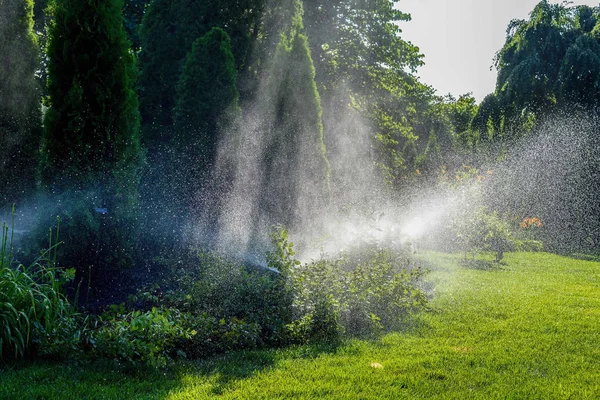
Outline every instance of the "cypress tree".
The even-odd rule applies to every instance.
[[[48,50],[48,80],[49,108],[46,113],[41,168],[42,183],[50,193],[60,194],[69,200],[60,200],[65,208],[67,235],[65,239],[75,266],[85,262],[105,268],[122,266],[132,261],[137,213],[139,170],[142,157],[139,141],[139,120],[138,103],[134,88],[136,73],[134,60],[123,26],[121,0],[57,0],[54,22],[51,28]]]
[[[235,135],[235,122],[240,113],[238,103],[239,95],[236,85],[237,73],[229,35],[220,28],[215,28],[195,41],[190,52],[186,58],[177,88],[176,105],[174,111],[175,142],[174,147],[177,153],[176,168],[173,172],[170,181],[174,202],[179,209],[175,214],[184,219],[193,212],[192,208],[202,209],[207,206],[206,201],[195,201],[201,192],[203,198],[223,195],[223,193],[210,193],[224,188],[222,182],[215,181],[226,177],[217,177],[212,174],[215,164],[219,144],[225,135]]]
[[[330,194],[330,170],[323,138],[322,112],[320,98],[315,81],[315,72],[307,37],[302,33],[304,29],[302,19],[303,12],[301,2],[296,0],[293,4],[296,10],[290,32],[283,32],[275,54],[266,93],[261,96],[269,101],[269,109],[273,114],[266,120],[270,122],[271,135],[265,152],[264,167],[264,198],[262,202],[270,213],[274,223],[282,223],[292,229],[297,225],[313,220],[317,212],[328,202]]]
[[[231,46],[236,62],[236,67],[239,71],[245,66],[252,43],[258,31],[264,0],[249,0],[245,1],[223,0],[200,1],[194,0],[152,0],[144,16],[140,32],[141,50],[139,57],[141,74],[140,79],[140,107],[142,119],[144,143],[151,149],[159,145],[170,142],[172,133],[169,129],[173,122],[173,111],[177,101],[177,85],[188,54],[194,42],[200,37],[206,34],[214,27],[219,27],[225,30],[231,38]]]
[[[237,74],[233,55],[231,49],[231,41],[228,34],[220,28],[214,28],[209,32],[195,41],[190,52],[187,57],[177,88],[176,106],[174,110],[175,134],[176,144],[182,150],[192,148],[201,158],[200,162],[204,168],[208,167],[214,160],[219,133],[239,112],[238,102],[239,96],[236,85]]]
[[[0,59],[0,192],[0,207],[23,199],[32,193],[35,187],[35,179],[41,132],[40,93],[36,80],[35,73],[39,66],[39,59],[37,38],[33,32],[33,0],[2,0],[0,4],[0,54],[4,55]]]

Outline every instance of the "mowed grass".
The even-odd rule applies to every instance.
[[[543,253],[522,253],[508,254],[503,265],[490,267],[485,263],[462,265],[460,256],[434,253],[419,256],[433,269],[428,278],[435,288],[431,311],[420,314],[409,322],[405,331],[388,335],[377,341],[352,341],[336,348],[325,346],[303,346],[289,349],[238,353],[193,363],[180,363],[164,371],[124,373],[96,366],[47,364],[4,367],[0,372],[0,399],[197,399],[212,398],[235,399],[392,399],[415,398],[465,399],[470,398],[553,399],[600,399],[600,263],[571,259]]]

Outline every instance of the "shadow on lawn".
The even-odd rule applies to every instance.
[[[265,350],[243,351],[227,354],[190,363],[190,369],[181,372],[181,374],[194,374],[204,376],[207,380],[212,382],[213,386],[211,390],[212,394],[221,395],[228,389],[234,386],[237,381],[249,378],[262,371],[275,368],[279,361],[291,359],[305,359],[316,358],[323,354],[331,354],[336,352],[340,345],[324,343],[285,348],[278,350]]]
[[[50,400],[68,398],[112,399],[156,399],[167,398],[186,387],[186,377],[193,376],[200,378],[198,383],[212,385],[208,389],[210,394],[219,395],[231,388],[240,380],[248,379],[259,372],[276,368],[278,362],[285,360],[317,358],[321,355],[335,353],[340,346],[333,344],[312,344],[314,345],[294,346],[277,350],[271,349],[237,352],[194,361],[176,362],[163,369],[155,369],[143,367],[132,369],[118,367],[108,362],[61,362],[43,361],[34,363],[25,361],[6,363],[0,363],[0,399],[25,399],[42,398]]]

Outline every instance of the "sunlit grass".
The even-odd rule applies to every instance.
[[[459,255],[429,254],[421,256],[433,270],[429,277],[435,284],[431,312],[419,314],[405,331],[388,335],[375,342],[353,341],[340,347],[301,347],[275,351],[244,352],[194,363],[179,364],[165,371],[125,374],[99,367],[41,365],[6,368],[0,372],[0,398],[93,399],[200,399],[205,398],[252,399],[301,398],[305,399],[492,398],[600,398],[600,264],[541,253],[506,254],[505,263],[497,265],[483,263],[463,265]]]

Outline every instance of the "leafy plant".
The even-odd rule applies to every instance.
[[[323,257],[319,260],[303,264],[293,258],[293,245],[288,241],[286,229],[278,228],[280,236],[273,235],[277,252],[270,253],[270,265],[287,265],[286,281],[289,290],[293,295],[292,307],[294,320],[288,327],[292,340],[303,342],[314,340],[336,341],[345,334],[363,336],[375,335],[386,329],[393,329],[398,327],[403,316],[412,311],[425,307],[427,300],[426,295],[419,285],[424,272],[421,268],[412,264],[407,255],[396,251],[373,248],[363,248],[354,253],[342,255],[334,259]]]
[[[289,273],[292,268],[297,265],[300,265],[300,261],[293,259],[295,253],[293,249],[293,243],[289,239],[287,229],[281,225],[276,225],[271,228],[270,238],[275,248],[273,251],[267,252],[267,264],[269,267],[277,270],[283,274]]]
[[[5,222],[2,226],[2,238],[0,250],[0,358],[22,358],[34,349],[42,355],[62,355],[69,354],[77,349],[81,336],[80,318],[75,309],[65,296],[63,290],[64,284],[74,279],[75,269],[58,269],[56,261],[56,250],[58,246],[58,227],[54,237],[51,230],[48,250],[44,250],[38,259],[27,267],[21,264],[16,264],[12,258],[12,240],[14,229],[14,208],[13,211],[13,225],[10,229]]]
[[[167,309],[153,308],[147,312],[136,310],[127,312],[123,306],[112,305],[110,310],[102,315],[99,322],[99,328],[92,332],[89,340],[93,348],[94,353],[130,367],[145,365],[153,367],[163,367],[170,358],[170,354],[175,351],[176,345],[180,340],[187,340],[194,336],[196,332],[188,328],[186,322],[187,316],[175,309]],[[186,355],[180,352],[180,356]]]
[[[201,251],[187,262],[184,267],[173,271],[173,279],[145,289],[130,298],[133,308],[149,309],[153,307],[165,307],[178,310],[185,320],[186,327],[196,332],[193,337],[178,344],[191,357],[199,357],[241,348],[254,348],[265,345],[277,345],[288,341],[286,324],[291,323],[291,296],[287,289],[283,275],[274,268],[263,267],[254,265],[243,265],[218,253]]]

